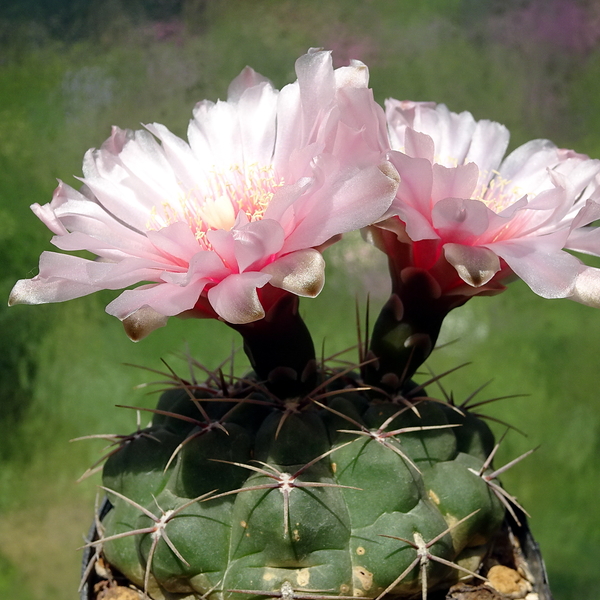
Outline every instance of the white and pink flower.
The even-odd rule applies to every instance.
[[[385,114],[374,101],[368,84],[368,70],[360,61],[334,71],[329,52],[312,50],[296,62],[297,81],[278,92],[269,81],[247,67],[230,85],[227,101],[198,103],[188,130],[189,145],[159,124],[148,125],[145,132],[116,129],[99,150],[91,150],[85,155],[81,193],[61,182],[49,204],[31,208],[55,235],[51,242],[62,251],[91,251],[96,261],[64,253],[43,252],[37,277],[16,282],[9,303],[35,304],[64,301],[104,289],[127,289],[107,306],[107,312],[123,320],[131,337],[138,339],[165,323],[169,316],[188,314],[217,317],[235,325],[261,320],[275,291],[315,297],[324,285],[324,263],[319,248],[344,233],[374,223],[388,209],[398,185],[396,173],[385,159]]]
[[[458,114],[449,111],[444,105],[388,100],[386,110],[391,146],[390,159],[402,179],[390,213],[394,215],[370,230],[375,242],[390,255],[397,280],[404,268],[426,270],[440,286],[439,294],[468,297],[481,293],[496,293],[515,276],[524,280],[534,292],[545,298],[570,298],[589,305],[600,306],[600,270],[589,268],[566,250],[573,250],[600,256],[600,230],[588,225],[600,218],[599,161],[557,147],[547,140],[534,140],[516,149],[504,159],[510,135],[504,126],[490,121],[476,121],[468,111]]]

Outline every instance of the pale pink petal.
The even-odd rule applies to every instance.
[[[44,279],[58,278],[83,283],[90,285],[95,285],[102,281],[110,272],[114,267],[114,263],[99,262],[93,261],[76,256],[51,252],[43,252],[40,257],[38,277]]]
[[[557,163],[552,170],[556,184],[565,188],[570,196],[577,199],[575,205],[583,205],[594,193],[598,194],[599,192],[597,175],[600,168],[600,161],[591,159],[585,156],[579,155],[572,157],[564,158],[563,150],[557,150]]]
[[[118,157],[121,163],[131,178],[135,178],[135,187],[143,185],[148,195],[144,200],[150,208],[155,205],[155,197],[166,198],[171,191],[178,191],[178,184],[171,164],[166,155],[163,147],[149,131],[139,130],[134,133],[133,139],[127,141]]]
[[[140,244],[128,243],[123,243],[125,238],[115,239],[114,232],[103,237],[89,235],[75,231],[61,236],[56,236],[52,238],[51,243],[61,250],[70,251],[75,251],[86,250],[96,255],[98,259],[108,262],[117,262],[134,255],[144,258],[150,261],[164,262],[164,258],[160,257],[153,246],[152,246],[144,235]]]
[[[433,182],[433,176],[432,165],[427,159],[414,158],[410,157],[405,154],[397,152],[389,152],[389,159],[400,175],[400,180],[398,189],[396,194],[396,198],[393,203],[394,208],[407,204],[413,207],[424,215],[429,215],[432,207],[431,198]]]
[[[244,161],[250,157],[251,161],[266,165],[271,164],[275,148],[276,136],[276,122],[277,100],[278,94],[269,83],[266,82],[247,89],[238,99],[238,110],[242,144],[244,151]]]
[[[149,220],[149,206],[144,202],[140,202],[137,196],[138,191],[120,183],[116,179],[112,180],[99,177],[90,177],[81,180],[83,184],[100,208],[118,222],[140,233],[146,230]],[[125,206],[120,205],[124,202]]]
[[[511,193],[514,188],[518,188],[518,194],[522,195],[524,190],[531,196],[535,195],[540,192],[553,186],[548,169],[556,165],[557,159],[557,150],[555,145],[547,140],[533,140],[521,146],[508,155],[499,168],[499,176],[506,182],[505,187],[506,194]]]
[[[465,112],[459,114],[451,112],[444,104],[438,104],[433,110],[422,105],[416,111],[414,122],[414,129],[431,137],[434,143],[436,154],[436,162],[448,167],[456,166],[464,163],[466,155],[469,149],[476,124],[472,114]]]
[[[382,149],[386,149],[388,145],[385,118],[382,108],[374,101],[371,89],[356,87],[338,89],[336,98],[340,112],[341,123],[337,130],[336,135],[340,135],[340,126],[346,127],[360,137],[362,150],[364,153],[367,148],[379,153]],[[361,154],[355,157],[358,163],[361,159]],[[368,160],[368,156],[364,156],[363,161]],[[333,148],[328,145],[327,150]],[[359,74],[356,79],[361,79]],[[360,70],[364,70],[364,65]]]
[[[162,281],[179,285],[180,286],[188,286],[192,281],[202,279],[210,282],[219,281],[228,276],[230,272],[216,252],[208,251],[200,251],[190,259],[187,271],[182,270],[177,272],[172,269],[168,271],[162,271],[155,281]]]
[[[432,211],[432,223],[443,241],[468,244],[486,232],[489,226],[491,212],[482,201],[458,198],[446,198],[436,203]]]
[[[147,306],[140,308],[123,320],[124,329],[129,338],[135,342],[139,341],[147,336],[153,331],[159,328],[166,326],[169,317],[168,317]]]
[[[570,298],[585,305],[600,309],[600,270],[592,267],[586,267],[577,276],[575,283],[573,294]]]
[[[494,244],[493,251],[506,262],[513,272],[526,283],[537,294],[545,298],[565,298],[571,296],[574,291],[575,280],[582,268],[582,263],[575,257],[561,250],[550,251],[547,247],[541,247],[539,242],[541,238]]]
[[[389,136],[392,149],[405,153],[405,133],[407,128],[415,129],[415,122],[417,114],[424,108],[435,109],[436,104],[432,102],[415,102],[406,100],[402,101],[390,98],[385,101],[385,109],[386,119],[389,125]]]
[[[239,270],[243,272],[254,265],[260,269],[266,260],[280,252],[284,243],[285,235],[283,230],[280,224],[273,220],[268,219],[264,219],[259,221],[249,223],[240,228],[236,227],[232,232],[234,240],[234,252],[236,257]]]
[[[409,156],[415,158],[423,158],[430,162],[434,161],[435,146],[431,137],[425,134],[416,131],[408,127],[405,133],[405,147],[404,152]]]
[[[249,272],[235,275],[231,275],[212,288],[208,292],[208,300],[216,312],[224,321],[234,324],[241,324],[253,322],[264,317],[264,310],[258,297],[257,288],[262,288],[271,278],[270,274]]]
[[[102,289],[88,284],[61,279],[42,279],[38,277],[30,279],[17,281],[10,294],[8,304],[10,306],[21,304],[33,305],[66,301],[88,295]]]
[[[96,239],[97,243],[90,241],[95,247],[90,249],[85,245],[76,249],[87,249],[105,258],[120,258],[123,253],[150,256],[155,254],[154,250],[144,233],[122,223],[109,213],[94,199],[88,198],[62,182],[56,189],[51,203],[43,208],[49,212],[53,211],[54,216],[64,226],[66,235],[66,231],[76,232],[91,239]],[[53,239],[53,243],[59,248],[64,249],[60,240],[64,236],[59,234]],[[94,252],[99,248],[107,248],[102,252]]]
[[[297,61],[298,81],[282,89],[278,99],[277,128],[277,142],[274,157],[274,163],[278,169],[290,174],[293,181],[310,175],[312,158],[322,153],[332,153],[340,157],[344,151],[340,136],[344,136],[348,140],[354,139],[353,148],[347,148],[342,161],[352,161],[356,164],[365,164],[365,151],[369,149],[380,154],[387,146],[384,115],[379,106],[374,102],[371,90],[367,89],[368,74],[364,65],[357,60],[342,70],[333,71],[331,67],[331,57],[329,52],[313,50]],[[355,152],[359,145],[361,151]]]
[[[563,187],[555,185],[555,187],[543,191],[535,196],[528,199],[527,206],[527,210],[542,212],[552,212],[553,216],[556,216],[558,222],[568,211],[569,205],[572,205],[573,196],[568,194],[568,191]]]
[[[336,84],[332,63],[331,53],[311,48],[308,53],[297,59],[295,66],[303,112],[306,116],[311,115],[314,123],[314,117],[322,115],[324,107],[329,107],[333,101]]]
[[[344,123],[339,123],[334,136],[335,142],[329,145],[327,149],[333,156],[344,157],[352,157],[352,161],[359,167],[363,165],[371,165],[378,160],[380,160],[381,152],[377,150],[371,150],[372,144],[375,140],[375,136],[365,134],[365,131],[357,129]],[[319,157],[319,161],[322,161],[322,157]],[[314,160],[311,166],[315,166]]]
[[[369,81],[369,72],[367,66],[359,60],[352,59],[349,65],[338,68],[334,71],[335,85],[337,89],[344,88],[367,88]]]
[[[278,221],[286,232],[292,231],[294,224],[294,204],[305,194],[309,194],[311,186],[314,185],[314,179],[305,177],[292,184],[283,186],[275,191],[274,195],[264,213],[264,218]]]
[[[443,199],[448,197],[457,198],[471,198],[477,183],[479,172],[477,167],[474,163],[470,163],[452,168],[448,168],[438,164],[432,164],[433,174],[433,182],[431,196],[431,202],[434,204]]]
[[[306,144],[302,127],[304,122],[301,99],[298,82],[283,87],[278,96],[276,126],[276,143],[273,156],[273,163],[276,167],[289,173],[291,180],[287,184],[309,175],[309,167],[310,157],[321,152],[324,146],[322,142],[317,146],[314,142]]]
[[[61,184],[56,190],[52,201],[49,205],[45,205],[44,210],[52,211],[54,216],[62,225],[65,229],[64,234],[75,231],[87,236],[104,240],[107,245],[116,248],[126,249],[134,253],[151,252],[151,245],[147,242],[145,234],[121,223],[108,213],[95,201],[87,198],[66,184]],[[55,239],[63,235],[59,233]]]
[[[175,316],[193,308],[200,296],[204,288],[208,282],[204,280],[198,280],[197,282],[184,286],[166,283],[143,285],[131,290],[127,290],[106,306],[106,312],[122,320],[127,318],[141,308],[148,306],[157,312],[165,316]]]
[[[330,184],[313,193],[295,212],[296,228],[287,237],[283,248],[286,253],[309,247],[318,246],[338,234],[356,230],[377,220],[384,214],[398,186],[397,173],[389,163],[382,163],[381,165],[369,167],[347,173],[342,182],[338,179],[334,186]]]
[[[129,286],[144,280],[152,280],[156,278],[156,274],[162,272],[165,267],[154,262],[134,257],[128,257],[116,263],[100,261],[94,261],[71,255],[48,252],[43,252],[40,258],[40,270],[38,278],[51,281],[57,279],[85,284],[100,289],[117,289]]]
[[[233,79],[228,88],[228,100],[235,102],[239,101],[242,95],[247,89],[252,88],[261,84],[266,84],[271,85],[271,82],[265,77],[255,71],[250,67],[246,66],[237,77]]]
[[[474,287],[480,287],[488,283],[500,269],[500,262],[496,254],[486,248],[467,246],[459,244],[447,243],[443,247],[445,257],[451,265],[452,264],[463,281]]]
[[[502,161],[509,143],[509,132],[506,127],[496,122],[485,120],[481,120],[477,122],[468,151],[464,159],[464,163],[472,162],[478,166],[479,172],[478,187],[484,187],[494,175]]]
[[[400,100],[389,98],[385,100],[386,117],[390,123],[394,124],[398,128],[401,126],[406,126],[414,128],[417,113],[424,109],[435,109],[437,105],[435,102],[419,102],[408,100]]]
[[[176,222],[157,231],[148,231],[147,236],[150,241],[159,252],[170,259],[172,263],[184,265],[198,252],[198,243],[195,237],[187,223],[180,222]]]
[[[111,132],[111,136],[104,142],[99,150],[95,149],[91,149],[84,155],[83,166],[82,168],[84,177],[95,177],[102,178],[107,177],[117,181],[127,178],[127,173],[120,163],[118,156],[122,151],[127,143],[135,138],[135,132],[131,130],[123,130],[117,127],[112,127]]]
[[[398,204],[394,210],[395,213],[404,224],[404,229],[407,235],[412,241],[416,242],[424,240],[430,240],[439,239],[440,236],[430,221],[432,215],[425,215],[420,211],[407,204],[407,205]],[[386,229],[389,228],[385,225],[389,219],[387,219],[377,224]]]
[[[223,230],[213,230],[208,232],[207,237],[211,245],[213,250],[228,267],[231,272],[239,273],[239,268],[235,251],[235,240],[232,232]]]
[[[580,252],[594,256],[600,256],[600,227],[583,227],[572,232],[569,236],[565,248],[578,252]]]
[[[322,289],[325,281],[325,262],[320,252],[316,250],[309,249],[298,251],[284,256],[263,268],[263,272],[272,276],[268,283],[274,286],[304,297],[316,297]]]
[[[214,103],[206,101],[198,104],[194,112],[194,119],[190,124],[188,134],[193,151],[200,161],[225,167],[234,164],[243,165],[248,158],[261,164],[269,164],[272,159],[275,143],[276,114],[278,93],[272,86],[268,80],[247,67],[230,85],[228,101]]]
[[[104,288],[109,289],[119,289],[145,281],[160,281],[164,279],[164,274],[174,271],[172,264],[148,260],[143,258],[128,257],[114,263],[99,263],[95,262],[92,264],[104,264],[110,267],[106,272],[99,271],[100,278],[92,280]]]
[[[135,131],[126,141],[118,157],[113,157],[105,152],[97,151],[87,154],[84,166],[85,182],[97,198],[101,205],[120,220],[140,230],[146,230],[152,210],[160,210],[165,200],[176,200],[181,194],[181,190],[162,148],[148,131]],[[106,161],[111,161],[110,170],[104,167]]]
[[[194,110],[194,118],[190,123],[188,130],[188,136],[191,147],[198,160],[208,166],[215,165],[222,169],[232,164],[243,165],[244,157],[238,118],[235,104],[219,101],[215,103],[208,101],[204,101],[197,104]]]
[[[483,184],[492,176],[493,170],[497,169],[505,153],[509,137],[508,130],[500,124],[484,120],[476,122],[471,113],[465,112],[459,114],[449,111],[445,105],[428,102],[414,102],[389,99],[386,103],[386,114],[390,129],[390,137],[391,147],[413,156],[424,155],[411,153],[407,139],[409,128],[429,137],[435,148],[435,156],[429,159],[448,168],[473,162],[479,166]]]
[[[97,177],[87,177],[84,181],[89,188],[96,197],[99,205],[108,213],[114,216],[118,222],[120,222],[139,231],[144,231],[148,223],[151,209],[144,200],[140,200],[136,189],[132,189],[110,180]]]
[[[37,203],[33,203],[30,208],[39,219],[54,233],[58,235],[65,235],[68,231],[61,221],[56,215],[51,204],[40,205]]]
[[[184,188],[192,189],[197,185],[196,180],[196,174],[198,170],[202,170],[202,166],[192,151],[188,143],[172,133],[163,125],[156,123],[146,125],[147,129],[161,141],[166,156],[180,184]]]

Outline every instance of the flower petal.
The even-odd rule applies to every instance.
[[[600,309],[600,270],[592,267],[586,267],[578,275],[575,281],[574,292],[570,298],[585,305]]]
[[[37,277],[30,279],[17,281],[10,294],[8,304],[10,306],[21,304],[26,304],[33,305],[65,301],[81,297],[98,291],[103,288],[93,286],[83,283],[58,279],[49,281]]]
[[[235,275],[231,275],[213,287],[208,290],[208,300],[216,312],[224,321],[234,324],[240,324],[249,323],[263,318],[265,313],[258,297],[257,288],[263,287],[271,278],[269,274],[249,272]]]
[[[318,246],[338,234],[357,230],[378,220],[386,212],[396,191],[398,183],[396,170],[387,162],[380,165],[368,167],[347,173],[342,181],[331,182],[312,193],[310,197],[295,210],[296,227],[287,237],[283,248],[287,253],[305,248]]]
[[[432,221],[436,230],[440,235],[443,241],[463,243],[468,243],[485,232],[489,225],[491,212],[484,203],[477,200],[458,198],[443,198],[432,209]]]
[[[470,163],[452,168],[448,168],[438,164],[433,164],[432,168],[433,172],[433,182],[431,196],[431,202],[434,204],[445,198],[471,198],[476,186],[479,174],[478,167],[473,163]]]
[[[242,227],[236,228],[232,231],[234,242],[234,252],[236,257],[239,270],[243,272],[254,265],[260,270],[266,260],[280,251],[283,245],[285,237],[284,232],[280,224],[273,220],[267,219],[252,222]]]
[[[582,269],[582,263],[575,257],[561,250],[552,251],[540,243],[541,238],[523,240],[494,244],[493,251],[506,262],[513,272],[521,279],[537,294],[545,298],[563,298],[570,297],[574,291],[575,280]]]
[[[464,163],[472,162],[478,166],[479,174],[478,187],[482,187],[486,185],[497,170],[507,149],[510,135],[508,129],[504,126],[496,122],[485,120],[478,121],[474,130],[472,136],[468,151],[464,159]]]
[[[126,333],[131,340],[137,342],[149,335],[153,331],[166,325],[169,318],[165,316],[148,306],[144,306],[133,313],[128,317],[123,320],[123,323]]]
[[[493,252],[486,248],[466,246],[460,244],[448,243],[443,246],[444,254],[449,263],[452,264],[463,281],[474,287],[480,287],[489,282],[500,269],[500,261],[497,255]]]
[[[407,128],[405,134],[405,148],[404,152],[409,156],[415,158],[423,158],[432,163],[434,159],[435,146],[432,138],[426,134],[418,132],[410,128]]]
[[[430,161],[420,158],[414,158],[399,152],[389,152],[389,158],[391,162],[397,170],[400,176],[400,181],[396,196],[394,203],[400,206],[404,204],[408,204],[419,210],[424,214],[428,214],[431,207],[431,197],[433,181],[433,173]]]
[[[197,253],[199,248],[198,243],[188,224],[181,222],[176,222],[157,231],[148,231],[146,235],[151,242],[161,254],[169,257],[176,265],[178,261],[185,262],[189,261],[191,257]]]
[[[30,208],[34,213],[51,231],[57,235],[64,235],[68,233],[68,231],[64,225],[56,215],[51,204],[41,205],[33,203]],[[59,187],[63,183],[59,182]]]
[[[320,252],[316,250],[308,249],[298,251],[284,256],[263,268],[263,272],[273,276],[269,281],[270,285],[274,286],[304,297],[316,297],[322,290],[325,279],[325,262]]]
[[[107,305],[106,312],[111,315],[123,320],[135,313],[141,308],[148,307],[165,316],[174,316],[193,308],[200,296],[207,282],[203,279],[186,286],[166,283],[144,285],[121,293],[117,298]]]
[[[228,100],[235,102],[239,101],[246,90],[262,84],[271,84],[269,79],[256,72],[253,68],[246,66],[237,77],[233,79],[228,88]]]

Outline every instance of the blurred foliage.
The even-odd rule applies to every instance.
[[[29,204],[49,202],[57,176],[76,187],[84,151],[103,143],[112,124],[133,128],[152,121],[162,122],[183,137],[195,101],[225,97],[229,82],[248,63],[280,86],[294,80],[294,60],[312,46],[332,48],[337,66],[357,57],[368,64],[377,100],[390,96],[447,103],[452,110],[504,122],[512,132],[512,147],[534,137],[550,137],[559,144],[600,158],[600,48],[596,31],[599,22],[598,2],[557,0],[149,0],[4,0],[0,5],[0,254],[0,292],[6,299],[15,280],[35,275],[40,252],[50,249],[50,232],[29,212]],[[135,414],[113,404],[151,406],[156,400],[149,387],[133,388],[162,376],[123,363],[164,371],[161,358],[181,373],[186,372],[185,352],[214,369],[240,341],[221,323],[172,320],[136,346],[126,339],[118,322],[102,310],[115,294],[106,292],[60,305],[0,308],[0,596],[18,600],[61,600],[75,595],[78,573],[76,549],[89,524],[96,479],[75,487],[74,480],[99,457],[100,442],[66,443],[72,437],[105,432],[124,433],[135,428]],[[503,478],[531,512],[533,532],[543,548],[556,600],[595,600],[600,556],[600,516],[593,511],[600,472],[600,411],[598,399],[596,312],[573,303],[541,300],[518,282],[505,295],[475,299],[447,319],[443,340],[461,339],[434,354],[430,365],[437,373],[477,357],[475,362],[442,382],[461,399],[491,379],[481,398],[528,392],[529,397],[491,403],[485,412],[528,432],[528,439],[510,431],[500,453],[505,461],[542,442],[539,451]],[[384,258],[353,237],[328,250],[328,284],[319,298],[301,304],[316,342],[327,356],[355,344],[354,301],[357,293],[362,307],[369,289],[374,315],[388,292]],[[244,358],[237,353],[236,369],[243,369]]]

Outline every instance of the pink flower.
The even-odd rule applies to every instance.
[[[197,103],[188,131],[189,145],[158,123],[146,126],[146,131],[126,131],[117,128],[99,150],[90,150],[83,161],[84,187],[80,193],[61,181],[50,204],[31,208],[55,235],[51,242],[62,251],[88,250],[98,258],[90,260],[67,254],[46,252],[41,255],[39,275],[16,283],[9,303],[36,304],[68,300],[103,289],[119,289],[142,284],[124,291],[107,306],[107,312],[124,321],[130,337],[138,339],[166,323],[168,316],[191,314],[216,317],[236,325],[261,319],[274,301],[284,293],[313,297],[319,293],[324,283],[324,262],[318,248],[347,232],[376,221],[389,207],[397,187],[397,174],[385,159],[382,140],[386,138],[384,114],[367,87],[368,70],[360,61],[334,71],[329,52],[312,50],[296,62],[297,81],[278,92],[271,83],[248,67],[230,84],[227,101]]]
[[[389,156],[402,179],[390,213],[396,215],[379,224],[380,229],[373,228],[376,243],[391,256],[395,278],[399,282],[403,270],[416,268],[427,271],[439,285],[439,294],[466,298],[479,293],[494,293],[503,289],[503,284],[516,276],[525,281],[534,292],[545,298],[569,298],[594,306],[600,306],[600,271],[586,266],[566,249],[600,256],[600,230],[588,226],[600,216],[599,161],[559,148],[547,140],[534,140],[518,148],[503,159],[510,135],[504,126],[490,121],[476,121],[470,113],[453,114],[443,105],[388,100],[386,110],[392,151]]]

